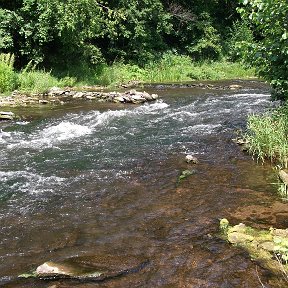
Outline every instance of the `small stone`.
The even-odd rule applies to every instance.
[[[233,84],[234,85],[230,85],[229,88],[229,89],[234,90],[240,89],[243,87],[241,85]]]
[[[91,100],[95,100],[96,98],[96,97],[88,95],[87,97],[86,95],[86,99]]]
[[[118,103],[124,103],[125,102],[125,98],[121,96],[117,96],[113,98],[113,102]]]
[[[191,155],[186,155],[185,159],[187,163],[198,164],[199,162],[197,158],[195,156]]]
[[[77,93],[73,95],[73,99],[78,99],[83,97],[84,95],[84,93],[82,92],[77,92]]]
[[[49,101],[41,99],[39,100],[39,104],[48,104],[49,102]],[[30,102],[31,104],[31,101]],[[33,100],[33,102],[34,102],[34,101]]]
[[[281,180],[282,180],[284,184],[288,185],[288,174],[286,170],[280,170],[279,172],[279,176]]]
[[[48,94],[50,96],[57,95],[61,95],[65,93],[66,92],[61,89],[62,88],[57,87],[53,87],[49,89]]]
[[[229,233],[234,232],[236,232],[245,233],[245,232],[247,228],[245,224],[241,223],[239,224],[234,226],[229,229]]]
[[[151,94],[152,99],[155,100],[159,98],[160,97],[156,94]]]

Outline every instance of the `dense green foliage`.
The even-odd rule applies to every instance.
[[[270,81],[274,90],[274,97],[286,100],[288,99],[288,5],[287,0],[240,0],[245,6],[245,8],[238,9],[242,15],[243,18],[249,20],[253,26],[253,30],[257,37],[257,42],[248,43],[244,50],[246,59],[256,67],[259,75]]]
[[[12,1],[0,0],[0,53],[13,53],[16,57],[16,66],[21,69],[31,60],[40,67],[52,68],[56,71],[66,71],[85,70],[103,63],[112,63],[119,60],[143,66],[148,61],[154,61],[166,51],[173,49],[199,60],[208,59],[218,59],[222,56],[225,39],[234,20],[238,18],[236,11],[237,0],[230,1],[222,0],[192,1],[130,0],[109,1],[97,0],[81,0],[77,1],[69,0],[34,0]]]

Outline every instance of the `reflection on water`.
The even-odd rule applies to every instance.
[[[258,83],[248,83],[249,88],[236,92],[189,89],[169,89],[160,91],[163,100],[141,106],[122,106],[112,109],[83,105],[77,108],[69,107],[27,122],[3,124],[0,136],[0,222],[0,285],[7,287],[73,287],[95,287],[96,283],[77,282],[69,280],[56,281],[47,283],[39,280],[14,280],[17,275],[30,270],[48,260],[61,260],[77,256],[105,254],[146,257],[150,263],[141,271],[99,283],[98,287],[259,287],[259,276],[266,285],[271,285],[273,278],[256,266],[243,251],[229,246],[217,237],[218,219],[223,217],[256,225],[276,225],[277,217],[263,216],[262,210],[276,201],[273,186],[266,184],[274,181],[273,174],[268,166],[259,166],[241,152],[230,140],[236,129],[245,128],[246,114],[263,110],[271,105],[265,87]],[[181,171],[189,168],[184,159],[186,153],[194,153],[201,162],[195,168],[197,173],[177,185],[177,179]],[[254,207],[253,217],[247,212],[249,205]]]

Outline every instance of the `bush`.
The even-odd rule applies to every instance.
[[[0,93],[9,92],[15,89],[17,84],[17,75],[14,71],[13,69],[14,59],[14,55],[10,54],[0,54]]]
[[[253,43],[254,41],[253,33],[249,26],[249,25],[246,20],[240,21],[236,20],[233,24],[228,34],[228,39],[226,42],[226,48],[228,56],[231,61],[244,60],[245,52],[246,50],[247,52],[247,47]]]

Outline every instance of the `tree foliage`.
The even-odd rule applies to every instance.
[[[168,1],[160,0],[108,0],[52,0],[48,1],[44,0],[0,0],[0,53],[14,53],[16,64],[20,69],[30,61],[43,67],[54,68],[58,66],[64,70],[73,65],[97,65],[102,62],[110,63],[118,60],[143,65],[148,61],[160,57],[166,50],[175,50],[181,53],[187,54],[197,59],[218,59],[222,53],[222,42],[227,29],[238,16],[234,10],[238,0],[210,0],[204,1],[172,0]]]
[[[274,90],[274,97],[287,100],[288,98],[288,7],[287,0],[240,0],[244,7],[239,9],[239,11],[244,19],[249,20],[258,39],[255,43],[250,43],[245,53],[246,58],[252,65],[256,66],[259,75],[270,81]]]

